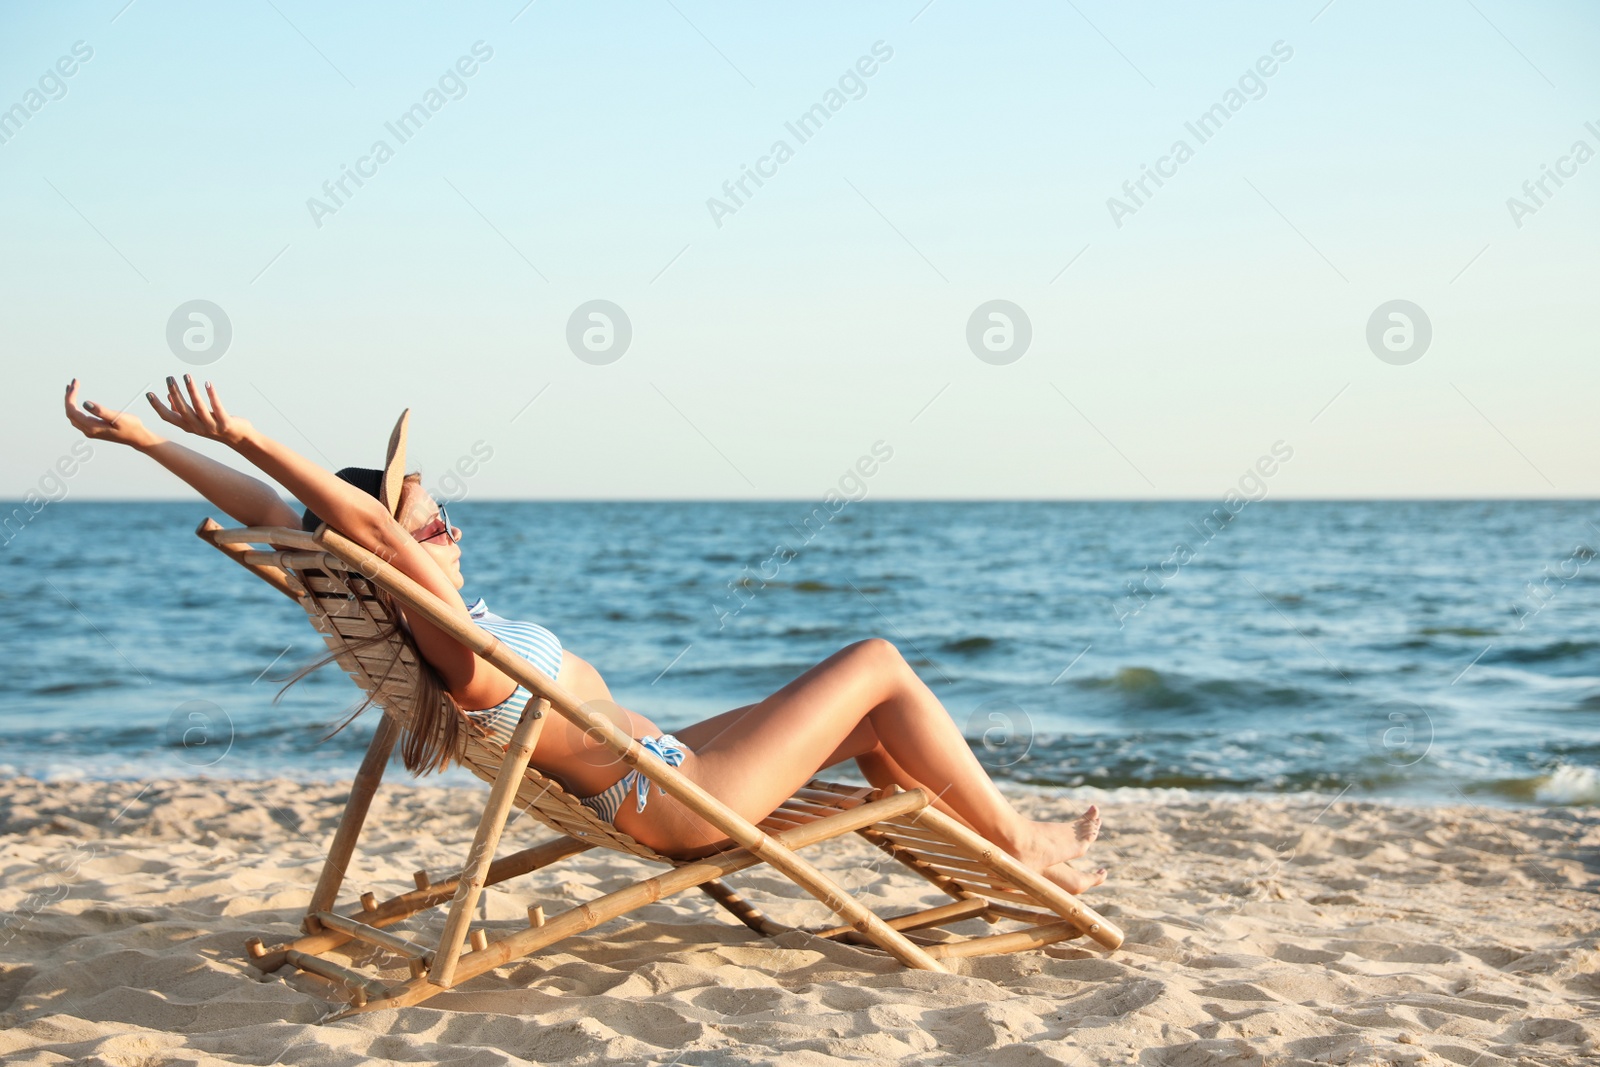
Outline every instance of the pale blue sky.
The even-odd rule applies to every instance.
[[[1218,497],[1280,439],[1294,454],[1269,480],[1273,496],[1593,496],[1600,488],[1592,408],[1600,378],[1595,328],[1600,159],[1589,161],[1516,227],[1505,202],[1582,140],[1600,150],[1600,74],[1592,62],[1600,16],[1590,4],[1481,1],[1212,4],[1188,12],[1155,5],[910,3],[801,5],[499,3],[318,5],[292,0],[213,4],[115,0],[5,11],[0,31],[0,110],[17,103],[81,40],[94,54],[0,146],[8,418],[0,429],[0,496],[20,497],[72,442],[58,400],[71,373],[110,405],[187,366],[167,348],[167,318],[186,300],[212,300],[232,321],[230,349],[206,368],[235,408],[314,457],[375,465],[397,410],[413,407],[412,458],[431,478],[481,440],[495,453],[469,485],[474,498],[817,497],[879,439],[895,449],[870,488],[885,497]],[[182,490],[150,463],[103,448],[70,482],[74,497],[176,497]],[[1364,339],[1373,309],[1395,298],[1415,302],[1432,320],[1432,346],[1408,366],[1379,361]],[[632,320],[632,346],[608,366],[578,360],[565,341],[568,316],[590,299],[614,301]],[[1013,364],[984,363],[966,345],[968,316],[992,299],[1013,301],[1032,320],[1032,346]],[[806,144],[785,129],[878,43],[893,54]],[[386,129],[480,41],[494,53],[406,144]],[[1217,102],[1279,41],[1293,54],[1204,145],[1183,126]],[[1196,153],[1119,229],[1106,204],[1181,137]],[[781,137],[795,154],[719,228],[706,203]],[[382,138],[394,154],[319,228],[306,203]]]

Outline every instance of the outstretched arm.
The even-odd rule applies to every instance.
[[[401,565],[396,556],[416,544],[376,499],[256,429],[249,421],[226,411],[213,384],[205,383],[205,398],[190,375],[185,375],[181,385],[175,377],[167,377],[168,392],[165,405],[152,393],[146,397],[162,420],[187,432],[228,446],[287,490],[331,526],[388,561]]]
[[[246,420],[232,415],[224,408],[214,387],[206,382],[204,401],[191,377],[185,376],[182,390],[175,379],[169,378],[166,406],[152,394],[148,398],[162,419],[189,432],[225,443],[289,491],[336,530],[388,562],[436,596],[464,623],[469,617],[458,590],[418,541],[374,498],[258,430]],[[514,681],[428,621],[415,615],[407,617],[422,656],[438,671],[451,695],[465,708],[487,708],[506,698],[515,687]]]
[[[299,526],[299,517],[269,484],[167,439],[145,426],[137,416],[104,407],[92,401],[78,402],[78,383],[75,378],[67,388],[65,399],[66,414],[72,425],[90,439],[122,444],[151,457],[201,494],[204,498],[239,523],[248,526]]]

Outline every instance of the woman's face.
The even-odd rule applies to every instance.
[[[459,590],[465,585],[460,565],[461,548],[451,540],[459,541],[461,533],[458,527],[451,527],[448,537],[440,523],[441,514],[438,505],[422,487],[419,480],[414,481],[408,478],[402,490],[400,512],[397,521],[416,538],[454,587]]]

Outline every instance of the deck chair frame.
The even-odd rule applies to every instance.
[[[1030,949],[1083,935],[1112,951],[1124,937],[1117,926],[935,806],[928,790],[871,789],[813,780],[758,825],[747,821],[482,629],[457,619],[438,598],[366,549],[326,526],[313,533],[278,527],[225,528],[207,518],[195,533],[303,607],[341,665],[384,711],[357,774],[302,924],[304,936],[269,948],[257,937],[246,942],[247,958],[264,973],[289,965],[342,988],[347,999],[326,1018],[415,1004],[493,969],[676,893],[697,887],[756,933],[771,936],[797,929],[772,921],[721,881],[726,875],[765,863],[824,904],[841,922],[807,934],[880,949],[910,968],[943,971],[946,959]],[[361,892],[356,909],[335,909],[369,809],[405,720],[420,658],[408,636],[389,638],[389,649],[368,647],[389,617],[385,596],[446,632],[533,693],[505,751],[469,736],[461,760],[491,787],[462,870],[438,882],[418,870],[414,888],[380,903],[372,892]],[[658,854],[598,818],[531,766],[531,738],[539,717],[553,711],[597,739],[624,763],[727,836],[728,850],[687,861]],[[553,864],[599,845],[667,865],[669,870],[547,918],[540,906],[529,906],[527,927],[493,940],[472,916],[484,888]],[[951,902],[885,919],[864,906],[797,851],[854,832],[950,896]],[[406,959],[411,978],[396,985],[328,956],[352,943]],[[556,839],[495,859],[506,821],[519,805],[558,833]],[[437,944],[424,945],[387,929],[407,918],[445,903],[450,908]],[[1019,923],[1022,929],[970,937],[940,929],[941,939],[920,933],[973,918]]]

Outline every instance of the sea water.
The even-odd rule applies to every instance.
[[[1600,506],[1584,502],[1259,502],[1232,515],[1212,503],[920,502],[562,503],[463,501],[450,509],[463,534],[465,589],[503,616],[539,621],[602,671],[618,701],[670,729],[762,698],[844,645],[875,635],[893,642],[962,728],[976,754],[997,778],[1028,786],[1168,789],[1561,805],[1600,803]],[[371,732],[375,711],[328,739],[360,694],[337,667],[325,667],[278,697],[283,680],[324,651],[300,609],[191,534],[212,508],[202,503],[54,503],[5,536],[0,582],[0,771],[37,776],[349,777]]]

